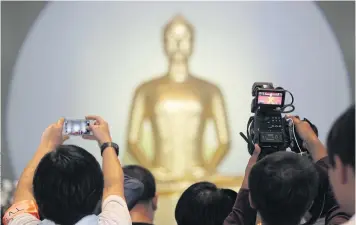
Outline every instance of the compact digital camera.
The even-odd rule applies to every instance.
[[[252,90],[252,96],[254,97],[251,103],[251,112],[255,114],[249,118],[247,125],[247,136],[244,137],[248,144],[248,150],[251,155],[254,150],[254,144],[259,144],[261,151],[260,158],[277,151],[284,151],[288,148],[297,153],[308,156],[308,151],[304,148],[302,139],[299,136],[292,120],[286,118],[281,114],[294,112],[294,98],[291,92],[280,87],[274,88],[272,83],[261,82],[253,83]],[[310,124],[315,133],[318,135],[318,130],[308,119],[303,119]],[[285,100],[287,92],[291,97],[291,103],[286,104]],[[290,108],[289,111],[285,109]]]

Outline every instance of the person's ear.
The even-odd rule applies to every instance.
[[[255,207],[251,198],[251,194],[249,192],[249,201],[251,208],[255,209]]]
[[[153,196],[152,202],[152,206],[153,210],[157,211],[155,210],[157,210],[158,200],[158,195],[156,194],[154,198]]]

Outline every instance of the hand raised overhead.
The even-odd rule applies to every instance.
[[[57,122],[52,124],[48,127],[45,130],[42,135],[41,142],[42,145],[47,147],[53,150],[58,146],[60,145],[70,137],[67,135],[63,135],[63,130],[64,118],[60,118]]]
[[[86,119],[89,120],[95,120],[95,122],[94,123],[89,125],[89,129],[92,133],[92,135],[84,135],[83,138],[86,139],[90,140],[94,140],[98,141],[99,145],[101,145],[104,143],[113,141],[112,140],[108,124],[105,120],[98,116],[96,116],[90,115],[92,116],[86,116]]]

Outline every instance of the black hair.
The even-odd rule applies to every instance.
[[[251,170],[249,177],[249,186],[251,199],[253,204],[260,215],[264,223],[276,225],[295,225],[299,224],[302,218],[311,206],[313,201],[317,195],[318,189],[318,174],[314,164],[310,160],[295,153],[282,151],[271,154],[265,157],[254,165]]]
[[[147,169],[141,166],[137,165],[128,165],[123,168],[124,174],[125,174],[140,181],[144,186],[144,190],[141,196],[138,201],[139,202],[146,202],[151,200],[155,197],[156,193],[156,188],[155,179],[151,172]]]
[[[178,225],[221,225],[232,210],[237,194],[235,191],[227,189],[219,189],[215,184],[208,182],[199,182],[192,185],[187,189],[183,193],[178,201],[175,211],[175,218]]]
[[[57,224],[66,225],[73,225],[84,217],[93,213],[97,204],[101,198],[103,193],[103,187],[104,183],[102,170],[98,162],[92,155],[82,148],[74,145],[61,145],[54,150],[43,157],[36,170],[33,181],[33,189],[35,198],[41,214],[44,218],[52,221]]]
[[[330,163],[332,167],[335,167],[335,162],[334,157],[338,156],[344,165],[348,165],[355,169],[355,105],[353,105],[347,109],[335,122],[332,127],[328,135],[327,142],[327,147]]]

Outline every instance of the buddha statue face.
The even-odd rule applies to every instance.
[[[166,54],[171,60],[178,61],[187,60],[192,53],[193,43],[193,29],[191,25],[181,16],[176,16],[171,22],[166,25],[164,32],[164,45]]]

